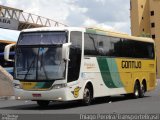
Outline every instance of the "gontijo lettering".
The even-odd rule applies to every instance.
[[[137,69],[142,67],[141,61],[122,61],[121,66],[123,68],[137,68]]]

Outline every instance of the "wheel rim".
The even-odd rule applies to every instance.
[[[88,103],[86,104],[90,103],[90,91],[87,89],[85,89],[84,92],[84,99],[85,103]]]
[[[138,90],[136,90],[135,93],[136,96],[138,96]]]
[[[139,96],[139,92],[137,88],[135,91],[135,96]]]

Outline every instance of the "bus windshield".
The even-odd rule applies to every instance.
[[[44,47],[40,46],[42,47],[18,47],[17,50],[15,68],[15,78],[21,80],[51,80],[64,79],[65,75],[65,62],[66,61],[62,60],[62,47]]]
[[[57,80],[64,79],[65,77],[65,68],[66,64],[64,60],[62,58],[62,44],[67,42],[66,32],[36,32],[38,33],[32,32],[34,33],[25,33],[20,35],[19,40],[17,46],[15,60],[15,71],[14,78],[20,80],[26,80],[24,81],[30,80],[32,81],[37,80],[35,81],[41,80],[39,81],[46,80]]]

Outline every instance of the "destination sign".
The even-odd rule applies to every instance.
[[[14,19],[5,18],[1,16],[0,17],[0,28],[10,29],[15,30],[17,30],[18,29],[19,21],[18,21]]]

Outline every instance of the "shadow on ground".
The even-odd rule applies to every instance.
[[[84,105],[80,102],[82,101],[73,101],[71,102],[51,102],[49,106],[44,108],[39,107],[36,103],[35,101],[35,104],[30,103],[32,104],[19,105],[6,107],[4,107],[0,108],[0,110],[56,110],[69,109],[81,107],[88,107],[86,106],[82,106]],[[92,106],[100,104],[106,104],[118,102],[123,101],[133,100],[132,98],[121,95],[122,96],[114,96],[109,98],[107,97],[103,97],[94,99],[91,105],[89,106]],[[147,97],[151,97],[150,96],[146,96],[143,98],[139,98],[142,99],[143,99]]]

